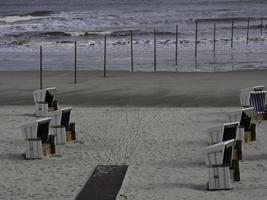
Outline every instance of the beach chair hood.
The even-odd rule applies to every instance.
[[[60,110],[53,111],[48,113],[48,115],[51,119],[51,126],[60,126],[61,124],[62,112],[61,108]]]
[[[212,145],[208,147],[207,148],[205,152],[205,162],[207,166],[209,166],[224,165],[222,164],[228,165],[231,159],[232,149],[233,144],[234,146],[234,139]]]
[[[36,103],[45,102],[47,92],[49,92],[50,95],[54,96],[56,93],[56,87],[50,87],[52,88],[48,88],[37,90],[33,92],[34,102]]]
[[[43,118],[45,119],[40,119],[36,121],[28,123],[22,126],[21,129],[23,136],[25,140],[31,139],[35,139],[38,138],[38,128],[40,124],[43,124],[48,123],[48,127],[51,119],[52,118]],[[48,135],[49,133],[49,132],[47,133],[43,133]]]

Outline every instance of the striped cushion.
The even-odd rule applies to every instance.
[[[263,112],[267,109],[265,109],[265,105],[266,93],[267,91],[254,91],[250,93],[250,105],[254,107],[257,112]]]

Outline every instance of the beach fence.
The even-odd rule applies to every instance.
[[[250,62],[253,69],[253,64],[257,63],[260,56],[261,60],[261,65],[263,68],[267,61],[263,59],[263,53],[261,48],[258,52],[254,52],[257,47],[257,42],[263,43],[265,40],[264,36],[265,20],[264,16],[259,18],[254,18],[228,19],[229,23],[214,20],[209,22],[199,19],[192,22],[190,27],[186,27],[178,24],[174,26],[173,32],[165,32],[160,28],[152,28],[151,33],[141,34],[132,30],[118,36],[105,34],[101,37],[96,38],[94,44],[90,44],[90,36],[86,46],[83,41],[72,41],[74,58],[73,63],[74,78],[73,82],[77,84],[77,70],[103,70],[103,77],[107,77],[107,70],[144,71],[193,71],[197,70],[204,71],[219,71],[230,70],[229,65],[232,65],[231,70],[238,69],[247,69],[246,67]],[[43,56],[43,48],[49,48],[45,46],[40,46],[40,90],[43,86],[43,75],[44,65],[50,65],[42,60],[44,56],[54,57],[49,59],[51,63],[61,59],[64,65],[71,67],[71,60],[67,54],[63,55],[65,50],[67,51],[64,46],[65,42],[58,42],[62,49],[62,54],[58,58],[52,53]],[[255,63],[247,58],[251,52],[254,59]],[[251,47],[247,44],[254,42]],[[264,44],[259,47],[264,49]],[[67,45],[70,45],[70,41]]]

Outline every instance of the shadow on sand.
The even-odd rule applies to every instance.
[[[0,159],[3,160],[1,159],[6,160],[4,159],[10,160],[14,160],[12,161],[17,160],[25,160],[25,154],[19,153],[2,153],[4,154],[0,154]]]
[[[188,189],[200,191],[205,191],[206,189],[206,185],[204,184],[188,183],[183,183],[177,182],[175,183],[161,183],[149,184],[149,185],[144,187],[143,189],[148,190],[157,188],[168,189]]]

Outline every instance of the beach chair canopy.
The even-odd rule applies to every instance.
[[[213,127],[208,129],[208,133],[210,140],[211,143],[214,144],[219,143],[223,141],[234,139],[236,139],[237,132],[239,124],[239,122],[230,122],[232,123],[227,123],[219,126]]]
[[[241,92],[242,93],[248,93],[252,91],[261,91],[265,90],[265,86],[263,85],[258,85],[256,86],[250,87],[242,89]]]
[[[65,108],[55,111],[50,112],[48,115],[50,118],[51,116],[51,126],[64,126],[67,132],[68,128],[69,130],[70,116],[72,108],[73,107],[68,107],[66,108]]]
[[[253,119],[256,119],[257,113],[254,109],[254,107],[249,107],[251,108],[244,108],[238,111],[236,111],[228,112],[226,118],[227,118],[227,122],[240,122],[239,127],[240,128],[244,128],[244,131],[249,131],[252,123]]]
[[[233,122],[239,122],[241,121],[242,111],[241,109],[237,111],[232,111],[227,113],[226,115],[226,119],[228,123]]]
[[[254,107],[257,112],[265,112],[266,110],[266,97],[267,91],[252,91],[254,92],[250,92],[250,97],[249,101],[250,105]]]
[[[51,119],[51,126],[60,126],[61,124],[62,112],[61,108],[60,110],[52,111],[48,113],[48,115]]]
[[[226,141],[216,144],[212,145],[208,147],[207,148],[205,152],[205,162],[207,166],[214,166],[219,165],[230,166],[232,158],[232,148],[234,144],[235,141],[233,139],[231,140]]]
[[[23,135],[26,140],[29,139],[36,139],[38,138],[42,140],[43,142],[48,141],[49,133],[49,127],[51,118],[45,118],[23,125],[21,128]]]
[[[48,88],[37,90],[33,92],[34,100],[35,103],[46,103],[44,102],[48,103],[48,106],[52,106],[54,98],[54,96],[56,93],[56,87],[51,87],[53,88]]]
[[[230,123],[224,124],[224,128],[223,133],[222,141],[225,141],[233,139],[235,140],[236,139],[237,131],[239,126],[239,122],[234,122]]]
[[[255,112],[254,107],[249,107],[251,108],[242,109],[242,114],[240,124],[240,126],[244,128],[246,132],[247,131],[250,129],[250,124],[251,126],[252,119],[255,119],[257,115],[256,110]]]
[[[266,91],[264,85],[258,85],[260,86],[256,86],[248,88],[242,89],[240,95],[240,100],[241,106],[245,107],[249,107],[251,106],[255,107],[255,109],[260,111],[263,110],[264,104],[265,106],[266,98]]]

